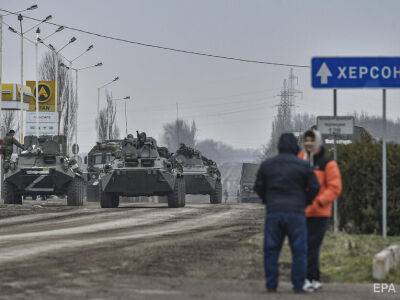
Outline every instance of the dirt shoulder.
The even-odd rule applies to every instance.
[[[200,298],[215,299],[263,299],[267,296],[264,287],[262,260],[262,246],[253,240],[261,235],[264,218],[263,206],[251,205],[189,206],[180,214],[167,209],[156,212],[171,218],[166,221],[155,223],[150,227],[135,226],[126,228],[121,232],[114,228],[104,231],[104,223],[98,221],[103,231],[87,233],[77,230],[73,235],[59,237],[61,241],[69,240],[73,241],[90,239],[98,235],[102,237],[114,234],[126,234],[127,230],[144,235],[138,237],[121,239],[74,247],[64,248],[1,264],[0,269],[0,298],[9,299],[70,299],[75,298],[118,299],[196,299]],[[327,285],[321,293],[303,296],[313,299],[376,299],[372,291],[372,285],[336,285]],[[123,212],[124,218],[139,218],[154,217],[154,209],[144,211],[139,208],[126,210],[111,210],[109,218],[121,218],[119,212]],[[268,299],[277,299],[304,298],[291,294],[291,287],[288,283],[288,272],[283,272],[281,288],[277,295],[268,295]],[[170,231],[157,235],[147,235],[142,233],[160,231],[167,226],[186,227],[176,231]],[[44,243],[57,243],[56,236],[50,239],[37,240]],[[392,299],[392,295],[379,296],[379,299]],[[81,218],[76,227],[83,228]],[[71,224],[61,224],[57,225],[70,228]],[[30,227],[24,222],[21,228]],[[212,220],[213,215],[222,217]],[[0,233],[0,246],[2,242]]]

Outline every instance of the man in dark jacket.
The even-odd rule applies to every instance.
[[[278,146],[279,154],[273,158],[265,160],[261,165],[258,171],[254,189],[266,206],[267,215],[265,225],[264,254],[264,265],[266,277],[266,287],[269,292],[276,292],[278,285],[278,260],[285,236],[287,235],[292,253],[292,271],[291,276],[294,292],[303,292],[303,286],[305,279],[307,267],[307,229],[305,213],[305,208],[319,192],[319,184],[312,170],[307,163],[297,157],[299,149],[295,136],[290,133],[285,133],[280,137]]]

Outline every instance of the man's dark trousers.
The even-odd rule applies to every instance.
[[[278,285],[279,268],[278,264],[279,256],[285,237],[288,236],[290,246],[292,254],[292,266],[291,277],[294,290],[302,290],[307,270],[307,225],[304,213],[297,212],[283,211],[281,212],[271,212],[267,213],[265,225],[264,252],[264,265],[266,277],[266,287],[269,289],[276,289]]]

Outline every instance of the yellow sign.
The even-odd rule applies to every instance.
[[[54,81],[39,81],[38,88],[38,92],[39,96],[38,100],[39,104],[39,111],[44,112],[56,112],[55,105],[55,86]],[[29,111],[36,111],[36,81],[27,81],[26,83],[31,89],[33,93],[34,97],[31,97],[29,103]]]
[[[16,90],[14,94],[15,86],[15,84],[3,84],[2,87],[2,100],[5,101],[9,101],[16,100]]]
[[[5,101],[20,101],[20,86],[19,84],[11,83],[6,83],[2,84],[2,100]],[[26,86],[24,86],[24,102],[27,103],[29,102],[31,97],[33,97],[32,91],[31,91],[30,87]]]

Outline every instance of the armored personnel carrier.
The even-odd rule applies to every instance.
[[[83,204],[84,188],[84,183],[82,175],[75,159],[69,158],[66,154],[66,140],[65,136],[41,136],[38,138],[35,136],[26,136],[24,140],[25,147],[29,150],[22,151],[20,155],[5,164],[5,169],[3,189],[4,203],[9,204],[22,204],[23,197],[28,196],[32,197],[54,195],[67,197],[67,206],[79,206]]]
[[[215,204],[221,203],[222,199],[222,191],[221,174],[215,162],[205,157],[197,150],[187,146],[185,144],[181,144],[179,149],[175,152],[174,158],[182,165],[186,188],[186,194],[195,194],[210,195],[210,203]]]
[[[139,133],[138,131],[136,139],[131,134],[121,142],[120,150],[113,153],[110,164],[106,164],[104,168],[104,172],[100,174],[98,186],[99,186],[100,203],[103,208],[119,207],[119,196],[133,197],[142,196],[167,196],[169,207],[183,207],[185,204],[185,183],[182,171],[182,166],[175,160],[171,156],[166,148],[158,147],[155,139],[146,136],[145,132]]]
[[[96,202],[100,201],[99,194],[99,190],[98,186],[100,174],[104,172],[104,167],[111,163],[111,159],[114,152],[115,154],[120,148],[122,140],[108,140],[103,142],[97,142],[95,146],[90,150],[84,161],[87,166],[87,170],[86,197],[88,202]]]

